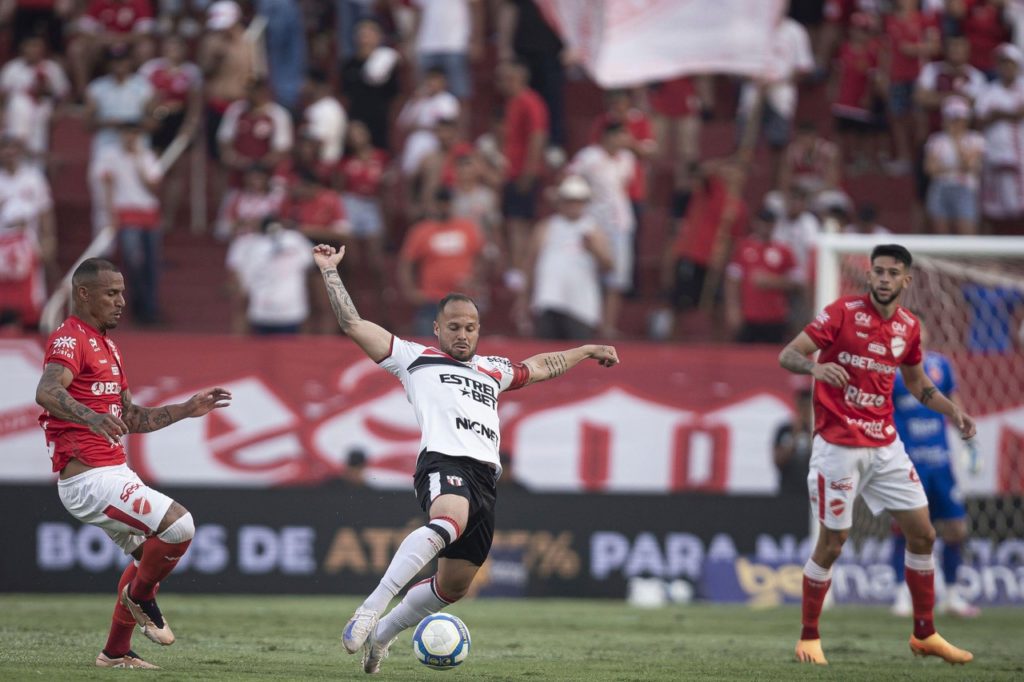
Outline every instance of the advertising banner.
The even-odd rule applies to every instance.
[[[144,406],[183,401],[198,390],[216,385],[227,387],[235,395],[231,406],[201,419],[188,419],[159,431],[129,436],[127,443],[131,466],[154,485],[262,488],[323,483],[342,478],[353,452],[365,454],[367,484],[378,489],[407,489],[420,443],[415,416],[399,381],[367,359],[351,341],[341,337],[267,339],[224,336],[133,334],[115,334],[135,402]],[[618,346],[622,364],[609,370],[587,362],[553,381],[500,394],[501,447],[511,464],[507,476],[529,490],[541,492],[669,493],[698,492],[773,496],[779,488],[771,451],[775,430],[792,417],[792,376],[778,367],[775,347],[702,347],[625,343]],[[37,417],[41,412],[34,399],[44,351],[38,339],[0,341],[0,483],[48,482],[53,480]],[[984,412],[976,411],[978,467],[957,472],[961,488],[970,496],[1019,492],[1018,462],[1024,460],[1024,396],[1004,396]],[[553,347],[548,343],[484,339],[479,352],[520,360]],[[972,372],[963,371],[964,383],[973,379]]]

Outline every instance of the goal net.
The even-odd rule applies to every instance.
[[[1013,572],[1024,563],[1024,551],[1008,552],[1024,535],[1024,395],[1024,238],[909,235],[825,235],[819,245],[815,299],[817,310],[841,295],[865,292],[869,250],[879,243],[901,243],[914,254],[913,283],[905,292],[902,304],[921,315],[928,331],[927,349],[941,352],[951,359],[957,379],[957,392],[964,407],[977,421],[978,434],[969,445],[951,433],[954,470],[968,510],[971,534],[964,563],[976,567],[1003,560]],[[852,560],[862,563],[886,563],[891,533],[889,516],[873,517],[858,499],[848,547]]]

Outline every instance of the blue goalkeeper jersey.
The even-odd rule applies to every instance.
[[[910,458],[917,468],[944,466],[950,464],[950,451],[946,426],[946,417],[924,406],[908,391],[901,373],[897,371],[893,393],[894,413],[894,424]],[[956,388],[953,371],[949,360],[939,353],[927,351],[923,361],[924,371],[938,389],[948,398]]]

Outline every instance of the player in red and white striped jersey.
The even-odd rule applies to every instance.
[[[128,564],[118,584],[118,597],[107,642],[95,661],[98,667],[135,668],[157,668],[131,651],[131,636],[137,625],[148,638],[161,645],[172,645],[174,637],[156,602],[156,590],[187,550],[196,529],[191,515],[182,505],[148,486],[127,466],[121,438],[129,434],[155,431],[187,417],[199,417],[216,408],[227,406],[232,395],[223,388],[214,388],[198,393],[185,402],[150,409],[133,403],[119,350],[106,333],[118,325],[125,304],[123,276],[111,262],[94,258],[83,261],[72,276],[73,299],[72,314],[48,339],[43,374],[36,390],[36,402],[45,409],[38,420],[43,429],[54,472],[59,472],[58,491],[63,505],[77,520],[101,527],[135,561]]]
[[[490,550],[494,527],[495,484],[501,473],[499,453],[500,435],[497,408],[498,394],[559,376],[589,357],[608,368],[618,363],[617,351],[612,346],[588,345],[564,351],[540,354],[518,363],[502,357],[476,355],[481,325],[475,302],[462,294],[450,294],[440,301],[434,327],[439,346],[430,348],[401,339],[359,315],[336,270],[346,251],[320,244],[313,249],[315,262],[323,275],[331,303],[341,328],[371,359],[401,380],[423,433],[413,482],[421,508],[429,514],[429,522],[408,535],[402,542],[380,582],[346,624],[341,642],[350,654],[363,648],[363,671],[375,674],[398,633],[463,597]],[[437,574],[411,587],[399,605],[380,618],[396,594],[435,557],[439,557]]]
[[[812,375],[816,381],[814,392],[815,430],[808,482],[811,505],[821,525],[817,543],[803,571],[803,629],[795,651],[798,661],[827,665],[817,629],[821,608],[831,582],[832,565],[838,559],[852,523],[854,501],[859,494],[874,514],[889,511],[907,538],[906,579],[914,605],[914,631],[909,644],[914,655],[940,657],[950,663],[966,663],[974,659],[971,653],[951,645],[936,632],[933,621],[935,599],[933,545],[936,533],[930,521],[926,495],[893,424],[893,389],[896,370],[901,372],[909,392],[923,404],[947,416],[966,439],[975,435],[975,421],[939,392],[923,369],[920,324],[913,314],[899,305],[900,295],[911,282],[912,254],[899,244],[878,245],[871,253],[868,295],[842,297],[831,304],[779,353],[780,364],[792,373]],[[808,357],[820,350],[817,362]]]

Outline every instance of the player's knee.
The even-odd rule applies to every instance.
[[[457,580],[452,580],[444,581],[439,579],[435,584],[437,591],[443,600],[449,603],[453,603],[462,599],[468,592],[471,582],[465,582]]]
[[[909,532],[905,528],[904,533],[907,539],[907,547],[911,552],[919,554],[926,554],[931,552],[936,538],[936,532],[933,526],[930,524],[921,528],[916,528]]]
[[[193,518],[190,512],[186,513],[173,522],[163,531],[158,534],[158,537],[165,542],[172,544],[176,544],[191,541],[195,534],[195,527]]]
[[[959,544],[965,542],[967,535],[967,529],[966,524],[962,521],[955,521],[949,523],[943,527],[941,534],[944,543],[949,544]]]

